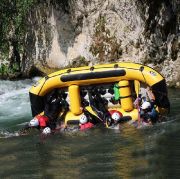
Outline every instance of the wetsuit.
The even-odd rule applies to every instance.
[[[44,111],[44,115],[48,117],[49,118],[49,122],[48,120],[47,124],[51,129],[55,129],[56,127],[57,117],[58,119],[59,114],[63,109],[63,108],[65,109],[65,113],[67,113],[67,111],[69,108],[69,106],[66,100],[64,99],[66,98],[65,93],[59,93],[57,92],[59,91],[55,90],[51,92],[47,97],[46,103]]]
[[[99,118],[103,120],[104,123],[108,122],[109,126],[112,121],[111,116],[109,112],[106,108],[105,106],[106,106],[108,102],[107,101],[104,97],[103,99],[98,92],[99,91],[95,91],[93,95],[92,96],[92,92],[88,91],[90,105],[95,113],[97,114]]]
[[[143,118],[143,121],[147,123],[151,121],[152,123],[153,124],[157,122],[159,118],[159,114],[155,108],[153,107],[154,108],[149,108],[151,109],[144,111],[145,110],[141,110],[140,115],[141,118]]]
[[[64,121],[66,115],[69,110],[69,105],[67,101],[63,99],[61,102],[61,106],[63,107],[63,111],[62,115],[58,117],[57,122],[61,123],[59,122]]]

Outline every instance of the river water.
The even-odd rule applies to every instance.
[[[0,81],[0,178],[26,179],[47,178],[60,178],[64,179],[77,178],[84,178],[88,179],[93,178],[126,178],[153,178],[179,178],[180,172],[180,116],[179,112],[180,106],[180,90],[176,89],[169,89],[169,96],[171,104],[171,112],[166,122],[161,123],[154,126],[141,129],[136,129],[125,124],[121,130],[117,130],[97,128],[84,132],[79,132],[50,135],[47,139],[42,140],[36,131],[27,136],[14,136],[17,130],[21,128],[25,123],[31,119],[31,114],[28,93],[29,88],[37,79],[32,80],[10,81]]]

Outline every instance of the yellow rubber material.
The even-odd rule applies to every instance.
[[[138,80],[134,80],[135,92],[136,92],[136,96],[137,98],[140,92],[140,82]]]
[[[40,96],[43,96],[50,91],[55,88],[58,88],[67,87],[71,85],[79,85],[81,86],[89,84],[107,83],[112,82],[124,80],[137,80],[146,83],[150,86],[151,86],[158,82],[162,80],[163,78],[160,74],[151,68],[146,66],[142,66],[141,64],[129,63],[117,63],[115,64],[110,64],[100,65],[94,66],[94,70],[92,71],[91,71],[89,66],[86,67],[72,68],[68,71],[68,69],[58,71],[49,75],[48,76],[43,78],[35,85],[30,89],[30,93]],[[61,76],[64,75],[66,76],[74,74],[82,74],[90,72],[92,73],[97,72],[105,72],[110,70],[114,70],[115,71],[120,69],[121,71],[121,69],[125,70],[126,74],[124,76],[112,77],[100,78],[96,79],[78,80],[66,82],[62,82],[61,80]],[[118,68],[113,67],[117,64]]]
[[[68,89],[69,93],[70,103],[70,108],[71,112],[75,115],[78,115],[82,113],[81,106],[81,100],[79,86],[77,85],[71,85],[71,87],[70,85]]]
[[[70,110],[65,117],[65,125],[68,121],[75,120],[79,120],[82,114],[81,105],[81,100],[79,87],[82,86],[97,84],[102,84],[119,82],[120,90],[119,88],[121,99],[121,107],[117,108],[124,116],[131,116],[133,121],[138,119],[138,113],[137,109],[134,109],[133,103],[131,95],[131,90],[129,86],[129,80],[134,80],[136,94],[138,95],[139,91],[139,86],[140,82],[145,83],[149,86],[151,86],[159,82],[164,79],[160,74],[151,68],[140,64],[130,63],[114,63],[116,64],[111,64],[97,65],[92,68],[88,66],[84,67],[74,68],[61,70],[51,74],[43,78],[35,85],[30,89],[30,93],[34,94],[36,96],[43,96],[55,88],[64,88],[64,87],[68,88],[70,103]],[[118,76],[113,74],[119,71],[123,72],[123,74]],[[88,79],[82,77],[88,75]],[[77,78],[73,78],[76,73]],[[96,74],[101,75],[96,78]],[[93,113],[92,109],[89,107],[91,112]],[[82,78],[78,78],[78,74]],[[103,76],[104,73],[107,76]],[[94,76],[94,78],[90,78]],[[62,80],[67,79],[69,80]]]
[[[125,80],[123,80],[119,82],[119,88],[120,96],[121,106],[124,111],[129,112],[133,110],[133,103],[131,94],[131,90],[129,85],[129,81]]]

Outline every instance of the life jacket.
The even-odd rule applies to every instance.
[[[37,118],[39,122],[39,126],[42,127],[46,127],[47,125],[48,120],[49,122],[49,118],[43,115],[37,115],[36,118]]]
[[[147,123],[148,122],[150,122],[148,120],[150,119],[152,123],[156,123],[159,117],[159,115],[155,108],[152,108],[150,111],[146,112],[142,110],[140,114],[141,118],[143,118],[143,121]]]
[[[149,114],[150,117],[152,122],[156,122],[158,120],[159,116],[159,115],[155,108],[153,108]]]
[[[88,123],[82,124],[80,126],[80,130],[84,130],[92,128],[92,127],[95,125],[90,122],[86,122]]]

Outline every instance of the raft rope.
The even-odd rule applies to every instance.
[[[45,80],[42,86],[41,87],[41,88],[38,93],[38,95],[39,95],[45,84],[48,79],[61,75],[70,73],[72,72],[76,72],[86,70],[90,70],[91,72],[95,70],[96,69],[107,69],[111,68],[112,69],[114,67],[114,69],[119,69],[117,68],[126,69],[139,70],[141,73],[144,79],[144,82],[147,83],[146,79],[143,73],[144,67],[145,66],[141,66],[139,69],[135,68],[121,67],[117,64],[113,64],[115,65],[110,67],[100,67],[94,68],[96,67],[92,66],[89,68],[84,69],[80,70],[74,70],[72,71],[71,67],[70,69],[67,69],[67,71],[62,73],[59,73],[53,76],[47,76],[46,75]],[[166,95],[168,95],[161,92],[156,91],[160,94]]]
[[[45,80],[38,93],[38,97],[40,93],[45,84],[45,82],[50,78],[47,76],[46,75]]]
[[[141,73],[144,79],[144,82],[147,83],[146,79],[143,73],[144,67],[145,66],[141,66],[139,70]]]
[[[99,67],[95,68],[96,67],[92,66],[89,68],[84,69],[80,70],[73,70],[72,72],[72,69],[67,69],[67,71],[62,73],[59,73],[53,76],[47,76],[46,75],[45,80],[42,86],[41,87],[41,88],[38,93],[38,95],[39,95],[47,80],[54,77],[61,75],[66,74],[73,72],[76,72],[86,70],[90,70],[92,72],[96,69],[104,69],[102,68],[106,69],[110,69],[108,68],[112,69],[114,66],[114,69],[119,69],[117,68],[125,69],[129,69],[138,70],[140,69],[132,68],[125,67],[121,67],[117,64],[113,64],[115,65],[111,67],[101,67],[97,68]]]

